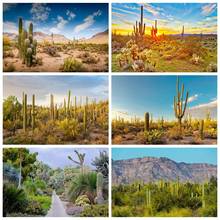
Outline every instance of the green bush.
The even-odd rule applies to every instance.
[[[85,68],[84,68],[82,63],[73,58],[66,58],[64,61],[64,63],[62,67],[62,71],[65,72],[82,72],[86,71]]]
[[[15,212],[24,212],[24,211],[28,204],[28,201],[25,193],[23,189],[18,189],[15,185],[7,183],[3,185],[3,216],[7,216],[7,214]]]
[[[131,207],[123,206],[125,207],[114,206],[112,210],[112,216],[115,217],[132,217],[133,215],[131,211]]]
[[[43,210],[43,213],[46,213],[49,209],[51,205],[51,198],[50,196],[40,195],[36,195],[38,196],[31,195],[30,197],[29,195],[29,200],[38,202],[41,206]]]
[[[84,211],[80,214],[80,217],[108,217],[109,213],[108,215],[108,204],[104,204],[106,205],[94,205],[85,207]]]
[[[42,216],[46,214],[46,211],[45,211],[40,203],[41,202],[39,202],[35,200],[29,200],[28,205],[28,206],[25,211],[25,213],[32,216],[32,215],[37,216]]]

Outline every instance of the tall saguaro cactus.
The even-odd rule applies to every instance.
[[[143,39],[143,38],[145,34],[145,23],[143,21],[143,6],[141,6],[141,13],[140,22],[136,21],[136,23],[133,27],[133,35],[135,39],[136,42]]]
[[[146,112],[144,117],[145,119],[144,127],[144,131],[149,131],[150,127],[150,123],[149,119],[150,121],[149,112]]]
[[[50,116],[51,120],[54,120],[54,115],[55,117],[54,112],[54,97],[51,93],[50,98]]]
[[[32,118],[31,123],[32,121],[31,125],[32,123],[32,130],[34,130],[35,126],[35,114],[36,116],[35,107],[35,96],[33,93],[32,100],[32,110],[31,114]]]
[[[175,117],[178,119],[179,127],[180,134],[182,131],[182,119],[184,116],[186,109],[188,101],[189,92],[187,90],[186,96],[184,101],[184,84],[182,84],[182,87],[180,91],[179,84],[179,78],[177,75],[176,91],[177,93],[175,97],[174,95],[174,107]]]
[[[23,128],[24,132],[26,132],[27,126],[27,94],[24,94],[23,92],[23,111],[22,109],[23,113]]]
[[[67,117],[70,118],[70,104],[71,96],[71,92],[69,89],[68,93],[68,97],[67,110]]]
[[[184,29],[185,31],[184,24],[182,28],[182,32],[181,35],[183,39],[184,36]]]

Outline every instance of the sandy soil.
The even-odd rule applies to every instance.
[[[15,57],[8,57],[4,58],[4,69],[5,67],[6,69],[9,64],[13,64],[15,68],[15,71],[20,72],[58,72],[62,71],[60,69],[64,62],[64,58],[72,57],[79,61],[83,62],[82,61],[78,56],[84,53],[86,51],[73,50],[66,52],[68,53],[62,52],[58,52],[59,56],[60,57],[53,57],[47,54],[42,52],[38,52],[37,55],[38,58],[42,58],[43,64],[41,65],[37,65],[32,67],[28,67],[24,64],[22,64],[22,62],[18,57],[18,51],[19,50],[15,49],[12,51]],[[89,64],[83,63],[83,66],[90,72],[102,72],[107,70],[107,64],[108,56],[107,54],[103,54],[88,52],[93,56],[99,58],[99,62],[95,64]]]

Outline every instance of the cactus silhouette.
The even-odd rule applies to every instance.
[[[145,23],[143,21],[143,6],[141,6],[141,13],[140,22],[136,21],[136,23],[133,27],[133,35],[136,42],[139,42],[137,41],[142,40],[145,34]]]

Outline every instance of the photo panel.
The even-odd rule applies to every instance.
[[[158,144],[165,145],[199,145],[217,145],[217,76],[212,76],[184,75],[178,76],[174,75],[156,76],[146,76],[140,75],[138,76],[112,76],[112,83],[112,143],[122,145],[154,145]]]
[[[131,148],[112,148],[112,216],[115,217],[217,217],[217,148],[139,148],[133,147]]]
[[[3,71],[6,72],[108,72],[108,3],[15,3],[3,3]]]
[[[217,3],[129,3],[112,3],[112,71],[115,72],[217,72]]]
[[[108,211],[109,207],[108,202],[109,168],[109,155],[108,148],[54,148],[40,147],[34,148],[3,148],[3,216],[6,217],[108,217]]]
[[[98,145],[103,144],[108,144],[108,76],[81,76],[77,75],[71,76],[45,76],[19,76],[12,75],[3,77],[4,90],[3,95],[4,99],[3,104],[3,144],[39,144],[37,145],[53,144],[66,145],[64,144],[90,145],[94,144]]]

